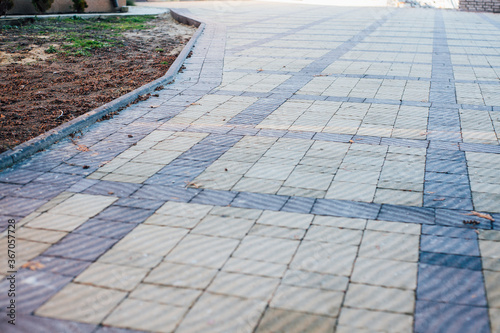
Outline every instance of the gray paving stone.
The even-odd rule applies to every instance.
[[[31,213],[39,207],[48,201],[46,200],[42,200],[27,198],[10,197],[6,197],[0,200],[0,210],[3,215],[12,216],[25,216]]]
[[[477,257],[465,255],[459,255],[438,253],[428,252],[420,252],[420,263],[432,265],[458,268],[471,270],[478,271],[482,271],[482,267],[481,258]]]
[[[42,172],[32,171],[33,170],[16,169],[5,171],[0,174],[0,182],[6,183],[21,184],[26,184],[43,174]]]
[[[338,200],[321,199],[317,199],[317,200],[313,207],[312,212],[314,214],[321,215],[338,216],[359,218],[376,219],[380,210],[381,205],[372,203],[354,202]]]
[[[63,287],[72,280],[72,277],[55,274],[48,272],[40,272],[23,270],[16,274],[16,315],[23,314],[30,314]],[[10,301],[6,292],[2,295],[0,295],[0,301],[2,304],[6,304]],[[0,284],[5,290],[9,290],[10,281],[4,279]],[[7,307],[2,307],[1,311],[2,315],[6,316]]]
[[[134,198],[141,199],[162,200],[167,201],[171,201],[188,202],[196,195],[201,191],[200,189],[184,188],[177,186],[153,185],[145,185],[131,196]]]
[[[127,183],[107,181],[99,181],[94,184],[83,191],[83,193],[99,195],[110,195],[118,197],[128,197],[143,185],[137,184]]]
[[[482,274],[480,271],[475,271],[450,267],[429,265],[425,264],[419,264],[419,268],[417,294],[417,300],[433,301],[437,302],[477,306],[486,306],[486,297]]]
[[[434,224],[435,218],[435,214],[433,209],[417,207],[409,207],[392,205],[384,204],[381,208],[380,212],[377,218],[381,220],[401,222],[417,223],[424,224]]]
[[[240,192],[231,203],[231,206],[244,208],[265,209],[279,211],[285,204],[289,198],[288,196],[271,195],[267,194],[244,192]]]
[[[417,300],[415,314],[415,332],[418,333],[430,332],[443,333],[451,331],[462,332],[466,332],[471,331],[481,333],[485,333],[490,332],[489,324],[489,320],[487,308],[483,307],[470,306],[436,302]]]
[[[461,228],[451,227],[436,225],[422,225],[422,235],[428,235],[441,236],[453,238],[473,239],[477,239],[477,234],[474,229],[470,228]]]
[[[70,234],[63,239],[58,243],[49,248],[49,249],[42,254],[45,256],[52,256],[71,259],[84,260],[95,260],[118,241],[115,239],[104,238],[95,236],[89,236],[81,234]]]
[[[108,207],[97,215],[96,218],[102,220],[117,221],[137,224],[142,222],[148,218],[149,216],[153,214],[154,210],[150,209],[143,209],[127,207],[113,205],[113,206]]]
[[[90,261],[77,260],[45,256],[37,256],[33,261],[40,263],[45,266],[39,270],[46,271],[55,274],[66,276],[75,277],[85,270],[91,263]]]
[[[204,189],[194,197],[190,202],[192,203],[221,206],[226,206],[230,205],[234,198],[237,196],[238,192],[224,191],[212,190],[208,189]]]
[[[34,332],[64,332],[87,333],[93,333],[97,325],[80,323],[72,321],[61,320],[49,318],[40,317],[30,314],[16,314],[16,325],[9,324],[7,320],[0,321],[0,330],[5,333]]]
[[[420,249],[423,251],[438,253],[453,254],[475,256],[480,256],[479,251],[477,240],[473,239],[455,238],[451,238],[443,236],[427,235],[422,235],[421,238]]]

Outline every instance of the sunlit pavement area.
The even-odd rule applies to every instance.
[[[7,323],[9,279],[0,283],[1,332],[500,332],[500,15],[429,9],[320,6],[250,1],[244,2],[189,2],[147,3],[153,7],[176,7],[207,24],[176,81],[147,100],[127,108],[109,120],[96,123],[74,141],[90,149],[82,152],[69,138],[0,174],[2,229],[6,229],[8,219],[16,219],[16,327]],[[0,246],[0,272],[8,276],[6,230]]]

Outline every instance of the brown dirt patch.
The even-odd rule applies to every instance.
[[[40,20],[17,27],[3,27],[0,31],[0,152],[6,151],[63,123],[79,116],[164,75],[177,56],[194,32],[195,28],[179,24],[167,14],[156,18],[152,17],[142,25],[127,24],[113,25],[121,19],[83,20]]]

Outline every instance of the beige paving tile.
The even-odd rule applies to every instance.
[[[232,256],[238,258],[269,262],[281,264],[287,264],[289,263],[299,244],[299,241],[283,239],[261,237],[257,236],[246,236],[243,240]]]
[[[176,245],[188,232],[186,229],[165,227],[152,225],[139,225],[113,247],[114,250],[127,251],[131,251],[163,256],[173,249]]]
[[[213,293],[235,296],[246,298],[259,299],[268,301],[271,297],[273,293],[280,281],[279,279],[275,278],[226,272],[220,272],[216,277],[207,290]]]
[[[481,240],[487,240],[500,242],[500,231],[494,230],[485,230],[481,229],[477,231],[479,232],[478,237]]]
[[[113,173],[133,176],[146,177],[150,177],[156,173],[163,168],[166,164],[151,164],[151,162],[145,163],[132,162],[128,162],[114,171]]]
[[[373,202],[377,203],[388,204],[393,204],[411,206],[421,207],[423,200],[423,192],[406,191],[402,191],[382,188],[378,188],[375,195]]]
[[[363,232],[360,230],[346,229],[334,227],[324,226],[318,225],[314,225],[309,228],[304,239],[311,241],[354,245],[360,245]]]
[[[299,240],[303,238],[305,234],[306,230],[302,229],[294,228],[288,228],[269,225],[255,224],[248,233],[250,235],[260,236],[264,237],[281,238],[286,239]]]
[[[349,327],[350,326],[337,325],[335,331],[337,333],[385,333],[385,331],[377,331],[373,329],[368,329]]]
[[[345,244],[321,243],[303,240],[290,266],[293,269],[308,271],[320,273],[347,276],[351,274],[358,247]]]
[[[496,333],[500,332],[500,309],[490,308],[489,311],[489,315],[491,323],[491,331],[492,333]]]
[[[158,303],[167,304],[183,307],[190,307],[201,294],[203,292],[199,290],[165,286],[142,283],[140,283],[129,296],[131,298]]]
[[[216,333],[225,332],[251,332],[258,322],[266,306],[266,302],[253,299],[243,299],[235,297],[222,295],[217,295],[209,293],[205,293],[188,313],[180,325],[176,332],[182,333],[201,332],[212,332]]]
[[[144,280],[146,283],[163,285],[168,286],[180,287],[198,289],[202,289],[206,288],[216,274],[218,270],[194,266],[177,264],[166,262],[162,262],[158,267],[154,268],[148,276]]]
[[[414,291],[389,288],[351,283],[349,286],[344,303],[344,306],[348,307],[366,309],[380,311],[386,311],[400,313],[413,314],[415,295]]]
[[[85,216],[73,216],[69,215],[55,214],[48,212],[40,215],[29,222],[25,226],[36,229],[45,229],[57,231],[62,231],[69,232],[74,230],[89,219]]]
[[[329,188],[325,198],[328,199],[351,200],[355,201],[372,202],[375,194],[376,189],[376,185],[372,184],[367,184],[351,182],[334,181]]]
[[[240,239],[244,237],[255,222],[254,220],[243,219],[241,218],[227,217],[208,215],[192,230],[192,234],[200,234],[212,236],[216,236],[232,238],[236,238]]]
[[[227,262],[222,269],[223,271],[253,275],[269,277],[280,278],[283,276],[287,267],[285,264],[279,264],[266,262],[235,258],[231,257]]]
[[[238,181],[231,189],[232,191],[243,192],[251,192],[272,194],[276,194],[284,182],[279,180],[274,180],[254,178],[247,177],[245,176]]]
[[[19,239],[16,241],[15,254],[15,266],[17,270],[20,267],[25,263],[30,260],[36,257],[47,250],[52,244],[46,243],[35,242],[27,240]],[[0,239],[0,248],[6,249],[0,252],[0,272],[5,273],[13,269],[9,266],[13,263],[9,263],[8,260],[13,259],[8,257],[8,247],[7,238],[5,237]]]
[[[366,228],[367,220],[363,219],[350,218],[338,217],[322,216],[318,215],[314,217],[313,224],[315,225],[319,225],[335,227],[339,228],[358,229],[362,230]]]
[[[190,229],[194,228],[200,221],[200,219],[196,218],[183,217],[167,215],[159,214],[152,214],[143,224],[147,224],[163,226],[178,227]]]
[[[396,260],[403,261],[416,262],[418,261],[419,241],[419,236],[415,235],[407,234],[389,233],[376,231],[366,230],[364,234],[359,253],[359,257]]]
[[[231,207],[220,207],[216,206],[210,211],[210,215],[228,216],[229,217],[241,218],[252,219],[257,220],[263,212],[262,210],[254,209],[239,208]]]
[[[487,295],[488,303],[489,307],[500,308],[500,272],[488,271],[484,271],[484,275],[486,291]]]
[[[318,190],[293,187],[282,186],[278,192],[277,194],[279,195],[290,196],[307,197],[314,198],[324,198],[326,193],[326,191]]]
[[[281,285],[276,292],[270,304],[270,307],[301,312],[323,315],[331,317],[337,317],[339,312],[344,295],[343,292],[324,290]]]
[[[139,155],[132,160],[132,162],[136,162],[150,164],[152,163],[157,164],[165,165],[169,163],[179,156],[182,153],[177,151],[172,151],[156,150],[152,149],[144,152]],[[121,170],[116,170],[119,173],[123,173],[119,171]]]
[[[55,206],[54,208],[50,209],[50,213],[68,215],[78,216],[83,217],[91,217],[97,214],[116,201],[119,198],[108,196],[82,194],[78,193]]]
[[[115,265],[104,263],[96,262],[92,264],[73,281],[112,289],[114,289],[125,291],[132,291],[146,275],[149,271],[149,269]]]
[[[307,229],[310,225],[314,215],[306,214],[292,213],[284,212],[264,211],[260,217],[257,222],[261,224],[279,226],[291,228],[298,228]]]
[[[68,192],[63,192],[58,195],[40,207],[36,209],[36,212],[45,212],[56,206],[60,203],[73,196],[76,193]]]
[[[306,332],[329,333],[334,332],[335,320],[334,318],[298,312],[280,309],[268,308],[265,313],[255,333],[299,333]]]
[[[288,285],[300,287],[315,288],[330,290],[345,291],[349,282],[348,278],[344,276],[331,275],[327,274],[316,273],[308,271],[296,270],[291,269],[287,271],[284,277],[282,282],[284,285]]]
[[[207,236],[190,234],[181,241],[170,254],[166,256],[166,261],[184,264],[188,264],[213,268],[218,268],[222,267],[239,243],[239,241],[234,239]]]
[[[156,211],[156,214],[168,215],[181,217],[185,217],[195,219],[200,219],[207,215],[209,211],[214,207],[209,205],[192,204],[170,201],[166,203]]]
[[[50,230],[36,229],[31,228],[27,227],[22,227],[18,232],[18,239],[23,239],[38,242],[54,244],[64,237],[68,232]]]
[[[134,299],[126,299],[105,319],[104,324],[112,326],[137,330],[156,332],[173,332],[176,326],[181,320],[187,309],[175,306]]]
[[[413,223],[389,222],[383,221],[369,220],[367,224],[366,229],[371,230],[388,232],[409,234],[420,235],[421,229],[421,225]]]
[[[125,298],[126,293],[120,291],[100,288],[92,286],[70,283],[36,311],[36,315],[66,320],[70,320],[87,323],[98,324]]]
[[[414,263],[370,258],[358,258],[356,261],[351,279],[352,282],[398,288],[416,290],[418,264]]]
[[[345,327],[361,329],[365,329],[369,331],[403,333],[411,333],[413,330],[413,316],[404,314],[365,310],[363,309],[344,308],[341,311],[338,324]]]
[[[496,259],[500,259],[500,242],[481,240],[480,239],[479,244],[482,258],[483,257],[493,258]]]
[[[482,259],[482,263],[483,269],[488,270],[499,272],[500,272],[500,258],[496,259],[497,258],[493,258],[483,257]]]
[[[105,263],[143,268],[151,268],[157,266],[162,260],[164,256],[147,253],[143,253],[135,251],[129,251],[113,248],[104,253],[100,258],[99,256],[98,262]]]

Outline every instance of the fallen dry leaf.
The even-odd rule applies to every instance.
[[[353,140],[349,140],[350,143],[354,143],[354,141]]]
[[[493,222],[495,221],[490,214],[475,212],[477,211],[473,211],[469,214],[464,214],[469,216],[473,215],[479,217],[487,219]]]
[[[192,103],[189,105],[202,105],[199,103]]]
[[[21,266],[21,268],[27,268],[33,271],[44,268],[46,266],[39,262],[33,261],[29,261]]]
[[[445,198],[435,198],[437,199],[433,199],[433,201],[444,201],[447,199]]]
[[[188,187],[198,188],[203,185],[199,184],[198,184],[194,182],[190,182],[187,184],[187,188]]]
[[[89,148],[87,146],[83,145],[78,145],[77,148],[77,150],[84,152],[90,151],[89,150]]]

